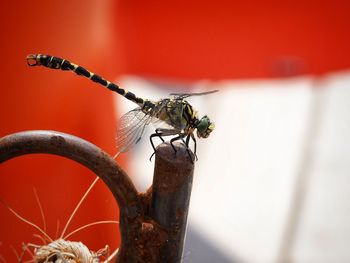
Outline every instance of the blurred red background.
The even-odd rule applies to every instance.
[[[123,61],[127,73],[153,75],[177,79],[195,80],[201,78],[219,79],[246,78],[262,78],[281,77],[304,74],[322,74],[330,71],[341,70],[349,67],[350,55],[349,49],[350,35],[350,21],[348,17],[350,6],[348,1],[250,1],[177,1],[175,5],[165,1],[132,1],[119,1],[116,17],[122,50]]]
[[[216,80],[238,78],[274,78],[310,74],[318,74],[350,68],[350,22],[349,16],[350,5],[348,1],[267,2],[253,1],[178,1],[174,2],[162,1],[103,1],[81,0],[69,2],[36,0],[32,1],[8,1],[2,4],[1,45],[2,54],[1,71],[0,136],[24,130],[41,129],[57,130],[79,136],[92,142],[114,156],[115,112],[111,93],[106,90],[72,74],[40,68],[29,68],[25,62],[26,54],[43,53],[64,57],[112,80],[122,74],[132,74],[178,80],[192,81],[204,78]],[[59,157],[41,156],[20,157],[0,165],[0,197],[22,215],[40,225],[40,213],[36,205],[32,188],[36,187],[46,214],[49,234],[55,235],[56,220],[60,219],[61,229],[75,205],[93,180],[94,175],[79,165]],[[90,195],[74,220],[71,229],[94,220],[117,219],[117,208],[107,188],[100,182]],[[9,260],[14,257],[9,245],[19,249],[21,242],[33,241],[32,235],[36,231],[15,218],[6,208],[0,206],[0,254]],[[121,242],[114,226],[99,226],[76,235],[73,239],[82,241],[95,251],[108,243],[113,249]],[[123,157],[118,161],[126,168],[127,160]]]
[[[81,137],[95,144],[113,156],[115,152],[114,143],[116,121],[112,94],[88,81],[65,72],[55,72],[42,68],[31,68],[27,66],[25,59],[28,54],[37,53],[45,53],[69,58],[86,66],[96,72],[101,72],[106,78],[114,79],[121,69],[121,63],[117,58],[115,38],[110,31],[112,25],[113,1],[74,1],[70,2],[54,1],[7,1],[3,6],[1,29],[2,35],[1,48],[3,52],[1,67],[2,82],[0,111],[1,117],[0,136],[24,130],[44,129],[61,131]],[[39,208],[36,203],[32,187],[36,188],[44,210],[49,235],[55,236],[57,219],[60,221],[60,233],[74,208],[95,177],[90,171],[78,164],[60,157],[37,155],[32,155],[14,159],[0,165],[0,197],[24,217],[42,226]],[[118,220],[118,209],[112,196],[101,181],[92,191],[72,222],[68,232],[82,225],[100,220]],[[0,253],[10,262],[15,262],[13,252],[9,246],[13,246],[20,252],[22,242],[41,243],[39,239],[32,237],[36,230],[20,221],[0,204],[1,225],[0,230]],[[107,244],[114,250],[120,243],[119,233],[114,225],[100,225],[81,231],[70,240],[80,240],[91,248],[96,251]]]

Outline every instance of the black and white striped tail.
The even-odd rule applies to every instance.
[[[89,71],[84,68],[69,61],[61,58],[47,55],[37,54],[33,55],[28,55],[26,59],[29,66],[39,66],[39,65],[53,69],[70,70],[74,72],[78,75],[81,75],[92,80],[93,81],[100,84],[109,89],[115,92],[136,103],[142,107],[146,101],[143,99],[138,97],[133,93],[121,88],[117,85],[105,79],[100,76]]]

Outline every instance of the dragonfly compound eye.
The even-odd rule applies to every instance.
[[[214,129],[215,127],[214,123],[211,123],[209,117],[205,115],[206,116],[202,117],[197,126],[197,136],[200,138],[207,138]]]

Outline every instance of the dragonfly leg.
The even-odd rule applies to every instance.
[[[191,136],[192,135],[187,135],[186,140],[186,141],[183,140],[186,147],[186,150],[189,156],[192,163],[194,163],[194,159],[193,161],[192,156],[190,150],[189,143]],[[196,160],[198,159],[197,157]],[[195,155],[196,157],[196,154]]]
[[[161,134],[161,129],[157,128],[155,131],[156,134]],[[159,137],[162,141],[163,143],[164,141],[164,140],[161,136],[163,135],[160,135]]]
[[[197,148],[197,144],[194,134],[193,133],[190,135],[194,143],[194,153],[196,160],[197,162],[198,160],[198,158],[196,152]],[[188,135],[188,139],[189,141],[189,137]]]
[[[174,147],[173,142],[181,139],[182,141],[185,136],[185,134],[181,134],[179,135],[178,136],[171,139],[170,142],[171,145],[176,155],[177,150],[176,152],[176,150],[175,145]],[[187,147],[186,147],[187,149],[189,148]]]
[[[189,156],[190,156],[192,163],[193,161],[191,155],[189,148],[190,150],[189,142],[191,137],[194,142],[194,153],[196,161],[198,161],[198,158],[196,152],[196,141],[195,137],[192,132],[192,134],[191,135],[187,135],[186,140],[185,140],[182,138],[183,143],[185,144],[186,148],[187,151]]]
[[[155,130],[155,133],[150,135],[150,140],[152,147],[154,151],[150,158],[150,162],[156,151],[156,149],[154,145],[153,140],[152,138],[157,137],[159,137],[164,143],[164,138],[163,140],[162,136],[168,136],[175,135],[179,133],[179,131],[174,129],[165,129],[159,128]],[[173,145],[171,143],[172,148],[176,151]]]
[[[170,144],[174,150],[176,156],[176,150],[173,144],[174,141],[182,139],[180,140],[182,140],[185,144],[186,148],[186,150],[190,159],[191,162],[194,163],[194,159],[193,161],[189,146],[190,135],[187,135],[187,136],[185,143],[183,139],[186,135],[187,134],[180,134],[180,135],[170,140]],[[197,157],[196,159],[198,159]]]
[[[186,138],[186,140],[185,144],[187,147],[188,149],[189,147],[189,143],[190,137],[189,134]]]
[[[164,135],[161,129],[157,129],[154,131],[156,132],[150,135],[150,140],[152,147],[155,153],[156,149],[153,142],[152,138],[155,137],[159,137],[164,143],[164,139],[161,137],[164,136]]]
[[[154,151],[150,157],[149,160],[151,161],[153,156],[154,156],[156,152]]]
[[[176,155],[176,150],[173,144],[174,141],[179,140],[181,139],[185,146],[186,146],[186,150],[191,161],[193,164],[194,160],[193,161],[192,157],[190,150],[189,145],[190,138],[192,138],[194,142],[194,154],[197,161],[198,159],[198,158],[196,154],[196,141],[193,134],[189,135],[188,134],[185,141],[184,137],[187,135],[185,134],[180,134],[180,135],[170,140],[170,143]]]
[[[149,159],[151,162],[152,157],[155,155],[156,151],[156,149],[153,142],[152,138],[155,137],[159,137],[164,143],[164,139],[161,136],[163,135],[157,130],[156,129],[155,133],[150,135],[150,140],[153,150],[153,152]]]
[[[189,146],[189,140],[187,136],[185,141],[184,137],[183,139],[182,137],[181,139],[184,145],[188,148]]]

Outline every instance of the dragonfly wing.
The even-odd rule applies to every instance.
[[[151,122],[154,127],[158,129],[175,129],[171,125],[166,123],[166,122],[154,117],[155,118],[152,118]]]
[[[168,95],[175,96],[175,98],[177,98],[181,99],[193,96],[198,96],[210,94],[220,91],[218,90],[213,90],[211,91],[195,93],[171,93]]]
[[[135,109],[128,112],[122,116],[119,123],[119,127],[117,131],[117,137],[116,141],[118,152],[125,152],[132,148],[135,144],[139,142],[144,132],[145,128],[151,121],[153,119],[151,115],[148,115],[143,112],[140,107]]]

